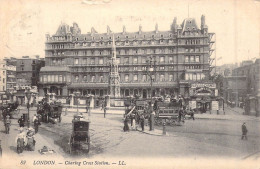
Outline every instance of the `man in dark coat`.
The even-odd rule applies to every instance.
[[[241,138],[243,141],[244,137],[247,141],[247,133],[248,131],[246,127],[245,122],[244,122],[242,126],[242,136]]]
[[[140,120],[142,131],[144,131],[144,124],[145,118],[143,114],[142,114],[140,118]]]
[[[20,127],[24,127],[24,120],[22,115],[21,117],[18,121]]]
[[[104,118],[106,118],[106,112],[107,108],[106,107],[102,108],[104,109]]]
[[[128,117],[126,116],[124,120],[124,127],[123,128],[124,132],[129,131],[128,121]]]

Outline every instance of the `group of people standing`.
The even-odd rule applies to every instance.
[[[148,121],[146,120],[149,120],[149,126],[150,130],[152,130],[154,129],[153,125],[154,121],[155,111],[150,102],[149,105],[150,106],[145,106],[143,111],[139,112],[141,111],[136,110],[136,108],[135,106],[131,106],[131,108],[126,110],[125,114],[124,123],[124,131],[128,131],[130,130],[128,125],[129,119],[130,121],[130,122],[132,130],[137,130],[138,127],[141,127],[142,131],[144,131],[144,126],[148,124]]]

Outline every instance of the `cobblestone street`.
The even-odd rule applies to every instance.
[[[157,136],[136,131],[123,132],[123,114],[114,114],[108,113],[105,119],[101,110],[96,110],[96,113],[91,114],[90,135],[91,145],[89,154],[84,153],[84,151],[78,151],[71,156],[68,152],[68,142],[72,130],[71,121],[74,113],[62,114],[62,123],[54,124],[48,124],[42,123],[36,136],[36,151],[32,152],[26,151],[19,155],[16,152],[16,146],[14,141],[18,128],[17,119],[12,119],[11,134],[5,135],[2,121],[1,124],[1,133],[3,152],[3,157],[6,154],[13,154],[17,157],[31,156],[40,156],[37,151],[45,145],[57,151],[55,155],[62,158],[86,158],[90,158],[123,157],[121,156],[129,157],[133,156],[138,157],[161,157],[165,156],[170,157],[188,157],[192,158],[197,157],[220,157],[240,159],[249,158],[258,153],[260,149],[259,118],[250,116],[236,115],[229,115],[228,111],[225,115],[203,114],[196,115],[197,119],[193,120],[186,120],[182,126],[166,126],[168,136]],[[241,139],[241,124],[246,121],[249,132],[247,141]],[[156,126],[157,131],[162,131],[162,126]],[[33,116],[35,109],[30,110],[30,115]],[[27,111],[24,108],[21,113]]]

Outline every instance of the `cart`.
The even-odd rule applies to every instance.
[[[69,142],[70,147],[69,148],[69,153],[71,154],[76,150],[85,150],[88,154],[90,147],[90,140],[89,127],[90,121],[85,119],[80,115],[75,115],[73,120],[72,121],[72,133]]]

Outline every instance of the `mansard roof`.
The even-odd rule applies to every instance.
[[[196,20],[193,18],[188,18],[184,20],[181,26],[182,26],[182,32],[196,30],[198,30],[198,25],[197,27]]]
[[[69,33],[71,33],[70,30],[70,26],[68,24],[62,23],[61,23],[56,32],[55,36],[63,36]]]
[[[113,33],[110,29],[109,25],[107,28],[107,32],[105,33],[98,33],[92,26],[91,31],[92,32],[85,34],[81,34],[80,28],[78,27],[77,23],[73,23],[73,27],[69,27],[69,25],[62,23],[59,27],[55,35],[53,36],[63,36],[67,34],[68,33],[72,34],[74,40],[81,41],[90,41],[95,40],[93,41],[101,40],[99,41],[106,40],[111,40],[112,42],[112,37],[114,33],[115,40],[116,42],[119,38],[119,40],[123,40],[132,39],[130,40],[136,39],[136,40],[140,39],[144,40],[145,39],[150,39],[154,38],[156,39],[165,38],[169,38],[171,33],[173,35],[176,33],[172,31],[171,30],[167,31],[158,31],[158,27],[157,23],[154,31],[142,31],[142,27],[140,24],[139,29],[139,31],[135,32],[126,32],[126,29],[124,25],[123,27],[123,31],[121,32]],[[200,30],[194,18],[186,18],[181,25],[176,25],[177,29],[181,29],[183,31],[181,32],[190,31],[196,31]],[[207,28],[207,27],[204,23],[203,28]]]

